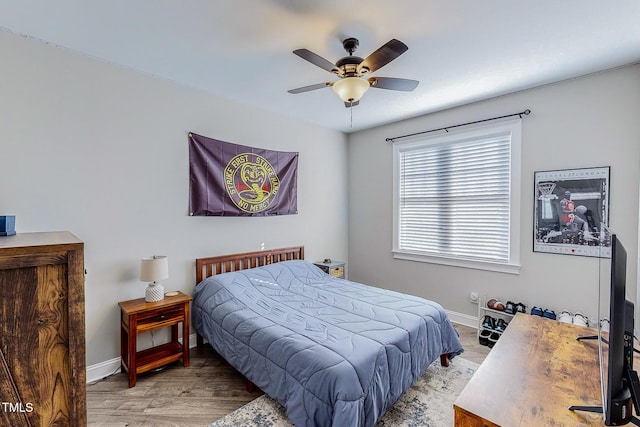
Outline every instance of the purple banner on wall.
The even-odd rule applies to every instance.
[[[265,216],[297,214],[297,175],[298,153],[273,151],[234,144],[205,137],[189,132],[190,192],[189,211],[192,216]]]

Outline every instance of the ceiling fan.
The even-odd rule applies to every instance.
[[[360,43],[357,38],[348,38],[343,41],[343,46],[349,55],[341,58],[334,64],[322,57],[306,49],[296,49],[293,53],[317,66],[338,76],[340,80],[333,82],[328,82],[311,85],[289,90],[289,93],[296,94],[327,87],[332,87],[335,93],[344,101],[345,107],[349,108],[358,105],[360,99],[370,87],[382,89],[401,91],[413,91],[419,83],[415,80],[387,77],[363,77],[381,68],[408,50],[407,46],[401,41],[393,39],[388,42],[364,59],[353,55]]]

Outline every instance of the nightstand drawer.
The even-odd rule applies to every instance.
[[[339,278],[343,278],[344,276],[344,266],[340,266],[338,267],[334,267],[329,269],[329,274],[334,277]]]
[[[169,309],[160,309],[138,314],[137,323],[137,331],[143,331],[159,328],[183,321],[185,316],[184,305]]]

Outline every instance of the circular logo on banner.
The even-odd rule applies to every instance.
[[[250,213],[256,213],[261,212],[268,208],[276,198],[279,188],[280,182],[273,166],[263,157],[253,153],[243,153],[237,155],[230,160],[225,168],[224,174],[225,178],[225,186],[227,193],[236,206],[243,211]]]

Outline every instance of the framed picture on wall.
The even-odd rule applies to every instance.
[[[609,221],[609,187],[610,167],[599,167],[595,168],[573,169],[551,171],[534,172],[534,252],[540,252],[599,257],[610,257],[610,233],[607,228]]]

